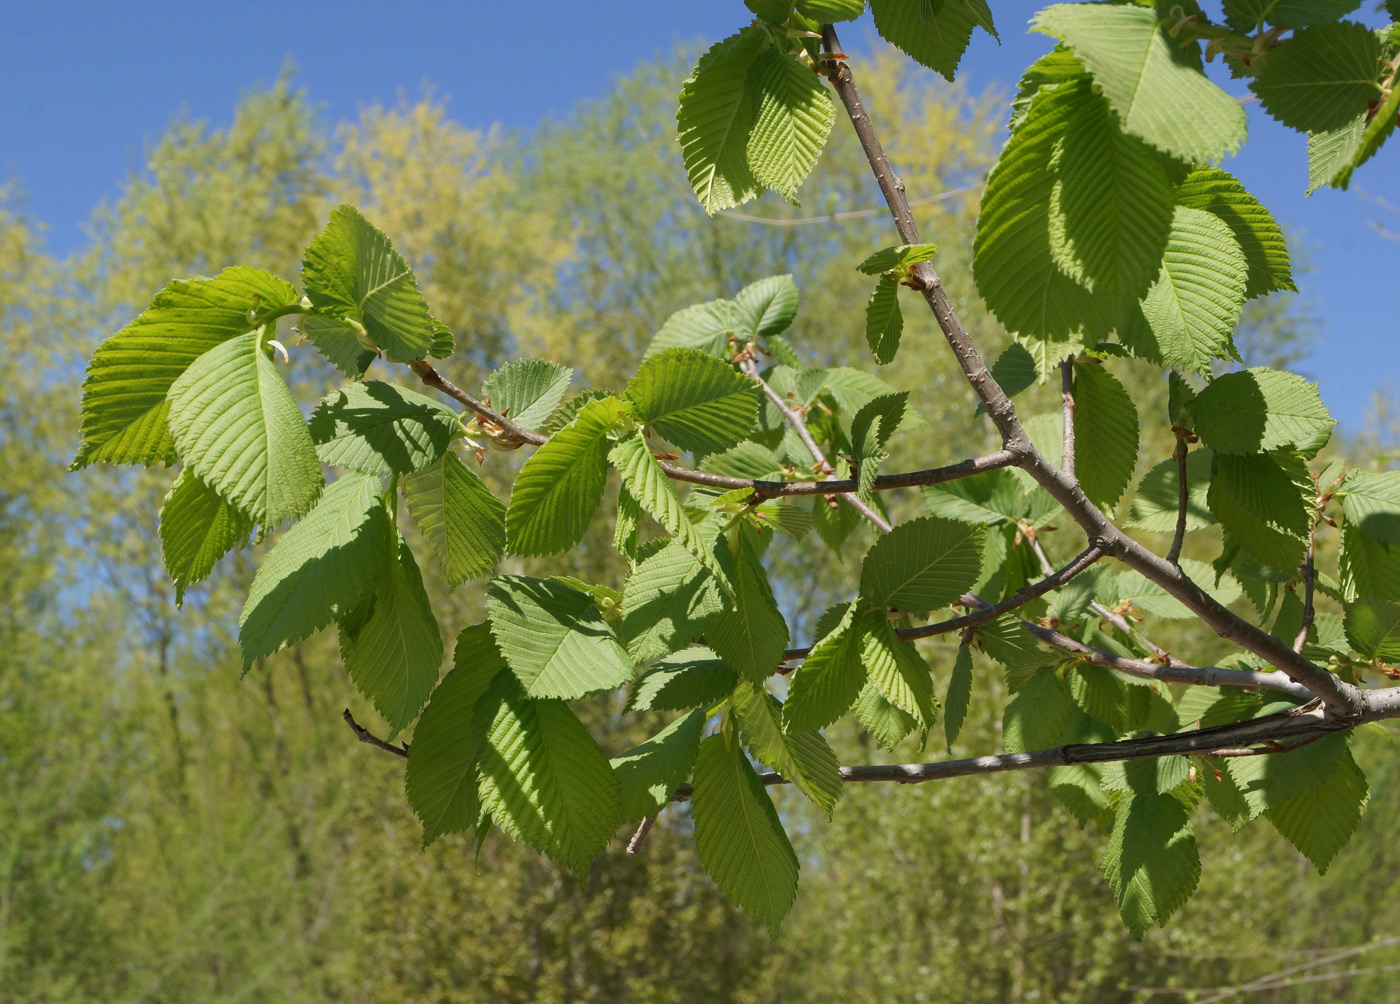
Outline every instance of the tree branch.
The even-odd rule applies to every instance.
[[[965,375],[1001,435],[1004,448],[1018,454],[1017,463],[1061,505],[1091,539],[1101,539],[1108,554],[1144,575],[1186,606],[1221,638],[1256,654],[1323,699],[1334,714],[1356,723],[1364,715],[1367,703],[1359,690],[1297,653],[1289,645],[1229,611],[1186,576],[1180,568],[1153,553],[1117,528],[1085,495],[1075,478],[1051,465],[1025,434],[1013,404],[992,376],[952,306],[936,270],[929,261],[913,266],[909,283],[921,291]],[[822,25],[823,45],[828,57],[825,70],[845,108],[893,218],[902,243],[920,243],[903,188],[886,157],[856,89],[849,67],[838,57],[840,46],[832,25]]]
[[[1073,393],[1073,374],[1074,356],[1072,354],[1060,363],[1061,375],[1061,384],[1063,432],[1061,470],[1071,477],[1076,477],[1076,449],[1075,404]]]
[[[349,709],[345,709],[342,716],[360,742],[368,744],[376,748],[406,759],[408,758],[410,747],[406,744],[394,745],[377,737],[356,722]]]
[[[1177,463],[1178,483],[1178,510],[1174,536],[1166,558],[1169,563],[1179,568],[1180,564],[1179,559],[1184,540],[1189,502],[1189,489],[1187,469],[1188,446],[1185,437],[1178,431],[1173,456]]]
[[[1315,617],[1315,603],[1314,590],[1315,570],[1314,541],[1316,526],[1310,527],[1306,555],[1302,568],[1304,588],[1304,607],[1301,625],[1293,644],[1293,649],[1301,654]]]

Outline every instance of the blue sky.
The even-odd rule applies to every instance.
[[[83,224],[97,203],[116,195],[123,177],[141,168],[143,152],[178,112],[219,125],[228,122],[240,93],[273,81],[289,56],[298,68],[297,79],[331,121],[354,117],[363,105],[418,95],[426,83],[450,98],[449,113],[468,125],[526,127],[606,90],[610,77],[684,40],[718,40],[750,19],[741,1],[541,0],[525,5],[475,0],[389,4],[350,0],[335,3],[257,0],[219,5],[158,0],[123,4],[51,0],[46,4],[0,0],[0,178],[19,182],[32,215],[48,224],[48,247],[60,255],[83,245]],[[1251,142],[1242,155],[1225,164],[1304,242],[1314,269],[1299,284],[1323,322],[1314,354],[1299,367],[1321,382],[1324,399],[1348,429],[1359,429],[1375,389],[1400,389],[1400,312],[1394,307],[1400,244],[1375,232],[1373,221],[1400,231],[1400,217],[1374,200],[1400,204],[1400,141],[1395,141],[1359,174],[1352,192],[1323,191],[1307,200],[1304,139],[1270,121],[1255,105],[1250,108]],[[1040,5],[1020,0],[993,0],[1002,45],[979,32],[963,63],[971,86],[1013,82],[1023,67],[1051,45],[1046,36],[1025,34],[1025,23]],[[859,53],[872,31],[868,17],[842,31],[847,49]],[[1359,17],[1377,23],[1367,0]],[[1232,94],[1244,88],[1221,79]]]

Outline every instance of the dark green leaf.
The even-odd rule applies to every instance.
[[[706,718],[705,710],[697,709],[671,723],[656,736],[610,760],[621,789],[622,816],[624,821],[637,822],[659,811],[666,806],[675,792],[688,778],[696,759]]]
[[[925,617],[939,607],[952,603],[977,581],[981,563],[982,529],[939,517],[923,517],[899,525],[879,539],[867,554],[863,563],[861,579],[864,589],[878,608],[892,607]]]
[[[208,576],[219,559],[230,550],[245,543],[253,528],[253,521],[243,512],[223,499],[211,488],[188,471],[183,471],[172,486],[161,507],[159,530],[165,567],[175,587],[177,606],[181,605],[186,587]]]
[[[462,431],[456,412],[439,402],[395,385],[377,381],[354,382],[324,397],[311,417],[310,429],[321,463],[375,475],[410,474],[436,463],[445,453],[451,440]]]

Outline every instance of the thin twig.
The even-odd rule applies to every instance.
[[[1076,476],[1076,448],[1075,403],[1073,394],[1074,372],[1074,356],[1071,355],[1061,362],[1062,408],[1063,432],[1061,470],[1072,478]]]
[[[715,215],[746,222],[778,227],[791,227],[805,225],[827,224],[871,217],[888,212],[885,207],[873,207],[866,209],[839,212],[820,216],[792,218],[780,218],[762,217],[730,210],[719,210]],[[920,206],[942,202],[980,190],[985,187],[985,182],[977,182],[911,201],[910,206]],[[699,207],[699,203],[690,198],[691,193],[686,189],[686,195],[692,205]]]
[[[1302,568],[1304,591],[1304,605],[1301,625],[1293,644],[1294,651],[1301,653],[1305,645],[1315,617],[1314,587],[1315,573],[1314,541],[1316,526],[1310,528],[1305,559]]]
[[[1178,431],[1173,457],[1177,463],[1178,485],[1178,510],[1174,537],[1166,558],[1169,563],[1180,568],[1180,555],[1184,542],[1189,502],[1189,489],[1187,468],[1188,448],[1186,438]]]
[[[377,737],[356,722],[348,708],[343,711],[343,717],[360,742],[368,744],[376,748],[406,759],[408,758],[410,747],[406,744],[394,745]]]
[[[656,822],[659,815],[654,813],[646,817],[640,824],[625,848],[626,853],[630,855],[638,854],[642,844]]]

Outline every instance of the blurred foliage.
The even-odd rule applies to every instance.
[[[585,885],[502,839],[442,839],[427,852],[399,789],[403,762],[356,743],[339,716],[346,701],[363,723],[380,724],[344,679],[333,642],[323,634],[240,677],[231,631],[250,568],[234,557],[177,612],[161,571],[154,518],[169,474],[115,470],[79,480],[61,474],[75,440],[78,360],[165,280],[243,262],[295,275],[300,249],[336,200],[354,200],[400,244],[463,349],[444,369],[467,387],[510,354],[538,355],[576,366],[580,385],[617,387],[630,359],[671,311],[777,272],[793,271],[805,298],[793,341],[810,361],[848,361],[860,346],[868,282],[853,265],[889,240],[883,214],[831,222],[826,217],[874,205],[866,168],[852,137],[839,131],[811,189],[832,193],[821,205],[756,204],[762,224],[731,214],[708,220],[690,197],[672,138],[674,92],[688,60],[680,55],[620,78],[611,93],[525,135],[464,129],[434,98],[364,111],[359,121],[328,132],[290,79],[244,99],[228,129],[176,120],[113,202],[95,211],[90,246],[68,261],[52,261],[14,197],[0,198],[0,334],[12,376],[0,384],[0,993],[4,1002],[732,1002],[1075,1001],[1184,1000],[1189,989],[1228,986],[1384,936],[1398,921],[1383,878],[1397,867],[1392,760],[1369,733],[1357,743],[1375,789],[1371,815],[1324,880],[1261,822],[1244,842],[1203,841],[1206,889],[1170,928],[1135,944],[1124,931],[1096,863],[1105,834],[1078,828],[1037,776],[980,777],[915,787],[855,786],[833,824],[783,794],[805,870],[834,880],[807,884],[778,942],[726,904],[677,833],[690,825],[685,805],[670,808],[636,857],[611,852]],[[929,83],[878,53],[861,76],[911,195],[955,193],[916,208],[922,228],[938,236],[947,283],[973,333],[993,356],[1007,340],[978,302],[967,273],[977,182],[991,162],[1002,122],[1000,96]],[[930,317],[911,310],[899,367],[882,373],[924,411],[937,460],[957,459],[990,443]],[[781,597],[799,638],[844,585],[792,546],[769,554],[785,583]],[[1263,363],[1291,359],[1309,319],[1282,300],[1256,314],[1246,346]],[[980,664],[972,712],[954,755],[999,749],[996,667]],[[451,594],[431,569],[428,586],[450,632],[480,617],[480,599],[469,585]],[[1170,452],[1163,386],[1138,381],[1132,390],[1160,459]],[[1324,984],[1336,1001],[1388,1000],[1388,977],[1376,972]],[[937,756],[909,745],[886,755],[839,729],[833,738],[844,763]],[[610,549],[586,543],[570,555],[575,575],[618,584]],[[304,400],[318,394],[328,375],[304,352],[293,373]],[[643,738],[657,722],[639,717],[601,738],[614,751]],[[1255,991],[1251,1001],[1311,1001],[1317,984]],[[484,473],[501,491],[519,457],[493,454]],[[1394,948],[1345,963],[1366,970],[1394,958]],[[935,672],[947,676],[952,649],[930,645]],[[1185,623],[1168,647],[1204,643]],[[1028,398],[1050,408],[1059,395],[1033,387]],[[889,504],[917,507],[914,492]]]

